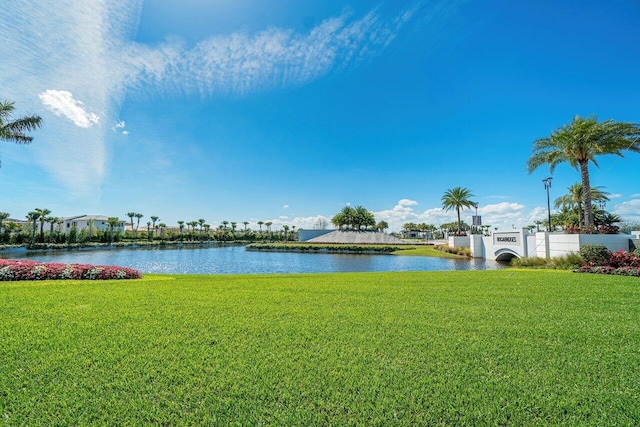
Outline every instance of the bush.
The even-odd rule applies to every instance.
[[[84,264],[42,263],[30,260],[12,260],[0,259],[0,281],[44,280],[84,279],[88,280],[125,279],[137,279],[143,277],[139,271],[130,268],[115,266],[99,266]]]
[[[446,245],[435,245],[434,248],[441,251],[457,255],[469,257],[471,256],[471,249],[467,247],[454,247]]]
[[[577,253],[572,253],[567,255],[550,258],[550,259],[538,257],[525,257],[520,259],[514,258],[510,261],[512,266],[521,267],[527,267],[548,269],[569,270],[577,269],[582,263],[582,256]]]
[[[578,271],[582,272],[602,274],[608,274],[640,277],[640,257],[634,253],[626,252],[621,250],[610,255],[607,265],[595,265],[590,263],[581,267]]]
[[[591,266],[602,266],[607,265],[611,257],[611,253],[604,245],[594,244],[586,245],[580,248],[580,254],[585,263]]]

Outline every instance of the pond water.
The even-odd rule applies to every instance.
[[[116,265],[133,268],[145,273],[176,274],[249,274],[282,273],[351,272],[461,270],[473,270],[496,269],[503,267],[500,263],[476,259],[449,259],[413,256],[368,255],[309,253],[271,252],[246,251],[244,246],[223,246],[202,248],[149,248],[94,249],[67,251],[20,251],[0,252],[0,258],[25,258],[45,262],[79,263],[101,265]]]

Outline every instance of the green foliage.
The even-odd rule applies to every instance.
[[[251,243],[245,247],[249,250],[280,251],[291,252],[317,252],[340,253],[389,253],[414,248],[409,245],[374,245],[376,244],[364,245],[334,244],[317,244],[295,243]]]
[[[453,254],[462,256],[469,257],[471,256],[471,252],[470,248],[466,247],[454,247],[447,245],[436,245],[434,248],[437,250]]]
[[[591,196],[591,190],[588,167],[589,163],[598,164],[595,157],[603,155],[617,155],[623,158],[623,152],[627,150],[640,153],[640,125],[635,123],[617,122],[610,120],[599,122],[596,117],[582,118],[576,115],[571,123],[566,124],[553,131],[550,136],[538,139],[534,142],[533,155],[527,160],[527,169],[530,174],[541,165],[547,164],[552,174],[557,165],[565,162],[580,171],[584,205],[584,218],[583,225],[589,230],[594,228],[594,219]]]
[[[513,258],[511,261],[511,265],[515,267],[544,268],[542,269],[574,270],[579,268],[583,261],[583,259],[581,255],[577,253],[572,253],[570,254],[551,258],[533,257]]]
[[[515,425],[636,425],[640,411],[638,372],[640,332],[640,289],[637,278],[572,274],[564,271],[500,271],[230,276],[149,276],[137,281],[77,281],[0,283],[0,404],[3,425]]]
[[[580,248],[580,254],[585,263],[596,266],[600,266],[607,265],[609,261],[611,256],[611,252],[603,245],[595,244],[585,245]]]
[[[375,219],[373,214],[360,205],[353,208],[349,206],[345,206],[340,212],[332,217],[331,222],[340,229],[344,228],[361,230],[364,226],[364,229],[375,228],[376,224]]]

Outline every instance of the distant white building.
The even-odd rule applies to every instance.
[[[94,230],[109,231],[109,225],[108,221],[109,217],[101,215],[82,215],[80,216],[60,218],[61,223],[53,223],[53,230],[59,231],[68,234],[75,225],[77,232],[91,228]],[[119,220],[118,225],[114,228],[114,232],[124,233],[126,221],[124,220]],[[48,231],[51,227],[51,224],[45,222],[44,229]]]

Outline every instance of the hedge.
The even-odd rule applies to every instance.
[[[83,264],[46,263],[30,260],[14,260],[0,259],[0,281],[44,280],[68,280],[72,279],[83,280],[132,279],[142,278],[142,274],[137,270],[129,268],[117,266],[107,266]]]

